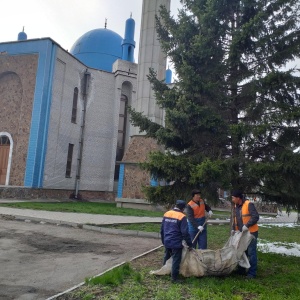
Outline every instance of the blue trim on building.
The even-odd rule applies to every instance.
[[[125,166],[124,164],[120,164],[119,174],[118,189],[117,196],[118,198],[122,198],[123,194],[123,188],[124,178],[125,170]]]
[[[152,177],[151,177],[150,181],[150,185],[155,187],[158,186],[158,181]]]
[[[49,128],[50,116],[50,112],[52,100],[52,91],[54,76],[54,72],[56,59],[57,47],[54,43],[51,48],[49,45],[49,52],[50,50],[49,56],[51,55],[48,76],[48,85],[44,87],[45,89],[44,93],[45,97],[44,102],[43,100],[45,111],[44,120],[43,127],[43,131],[41,133],[41,138],[42,142],[40,145],[40,156],[38,159],[40,163],[39,171],[38,178],[38,187],[43,187],[43,180],[45,164],[46,155],[48,138]],[[43,118],[40,119],[43,121]],[[40,128],[42,129],[42,125]]]
[[[15,55],[38,54],[38,64],[36,76],[36,81],[33,105],[27,156],[26,166],[24,182],[24,186],[29,187],[41,188],[43,183],[43,176],[47,143],[50,111],[52,96],[51,97],[52,90],[54,69],[55,65],[57,46],[51,39],[37,39],[19,42],[5,43],[0,44],[0,50],[5,52],[9,55]]]
[[[167,84],[171,84],[172,82],[172,71],[168,68],[166,71],[165,76],[166,74],[165,83]]]
[[[55,60],[57,46],[49,41],[43,45],[43,46],[39,53],[39,60],[36,81],[36,85],[32,115],[31,132],[30,132],[28,152],[24,185],[31,187],[42,187],[42,183],[44,167],[44,163],[47,142],[51,99],[51,95],[53,80],[53,75]]]

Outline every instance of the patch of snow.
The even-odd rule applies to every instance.
[[[263,220],[274,220],[277,218],[275,217],[266,217],[260,216],[260,219]]]
[[[259,239],[257,246],[257,247],[260,252],[267,253],[275,253],[283,255],[294,256],[300,257],[300,245],[296,243],[282,243],[276,242],[272,243],[265,240],[263,240]]]
[[[259,227],[270,228],[273,226],[280,227],[296,228],[300,228],[300,225],[295,224],[291,223],[265,223],[263,224],[259,224]]]
[[[273,243],[259,238],[258,240],[257,247],[260,252],[267,253],[275,253],[285,255],[295,256],[300,257],[300,245],[296,243],[289,243],[275,242]],[[260,227],[268,228],[275,227],[299,228],[300,228],[300,225],[289,223],[277,223],[275,224],[259,224]]]

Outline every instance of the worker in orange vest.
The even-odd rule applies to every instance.
[[[192,242],[188,231],[187,220],[186,216],[183,212],[186,206],[185,200],[176,200],[176,206],[171,210],[167,211],[164,215],[163,220],[161,226],[161,238],[162,242],[165,247],[165,254],[163,264],[165,265],[168,259],[172,256],[172,268],[171,272],[172,282],[175,283],[180,282],[180,279],[178,279],[182,254],[183,246],[182,242],[185,241],[189,248],[187,249],[192,250]]]
[[[232,231],[232,235],[237,231],[243,232],[244,231],[249,231],[255,238],[251,242],[248,247],[246,251],[249,260],[250,268],[246,274],[246,269],[242,268],[239,265],[238,273],[242,275],[246,275],[246,279],[252,279],[256,277],[257,267],[257,247],[258,229],[258,225],[259,215],[255,207],[254,203],[250,202],[251,201],[245,199],[243,194],[240,190],[236,190],[232,192],[232,202],[235,204],[234,209],[234,217]]]
[[[201,250],[207,249],[207,225],[205,225],[206,217],[206,211],[209,217],[211,217],[213,213],[209,205],[208,206],[201,197],[201,191],[196,189],[192,190],[192,200],[189,201],[187,205],[186,210],[188,221],[188,229],[192,240],[194,240],[196,236],[199,231],[201,232],[193,244],[193,246],[195,249],[198,243],[198,249],[203,249]]]

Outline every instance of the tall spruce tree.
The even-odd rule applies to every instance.
[[[154,71],[150,70],[149,79],[152,84],[157,102],[165,111],[165,127],[152,122],[140,113],[130,109],[132,123],[165,147],[165,153],[157,152],[151,153],[147,162],[143,165],[158,180],[163,179],[173,184],[159,187],[149,187],[145,189],[147,197],[152,203],[172,202],[177,198],[187,198],[192,188],[199,187],[207,199],[216,200],[218,196],[218,189],[241,189],[246,193],[255,193],[265,200],[274,201],[289,207],[300,207],[300,127],[300,82],[299,71],[295,67],[287,68],[287,63],[299,58],[300,50],[300,12],[298,0],[188,0],[181,1],[183,5],[176,19],[163,7],[157,17],[157,30],[163,50],[173,63],[177,78],[172,88],[157,79]]]

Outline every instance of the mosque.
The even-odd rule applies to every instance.
[[[145,114],[151,120],[163,125],[163,112],[157,105],[147,77],[150,67],[156,70],[159,79],[170,83],[172,75],[170,70],[166,70],[166,57],[162,52],[156,35],[154,18],[162,4],[170,10],[170,0],[143,0],[138,64],[134,62],[135,40],[135,20],[131,17],[126,21],[124,38],[107,28],[94,29],[79,37],[69,52],[61,47],[58,43],[50,38],[28,39],[25,31],[19,33],[17,41],[0,42],[0,99],[2,108],[0,112],[0,197],[8,197],[11,190],[18,190],[24,197],[31,196],[57,197],[116,199],[143,199],[142,186],[156,184],[147,173],[138,167],[138,163],[145,160],[148,152],[159,148],[154,141],[145,137],[138,129],[131,126],[127,114],[128,105]]]

